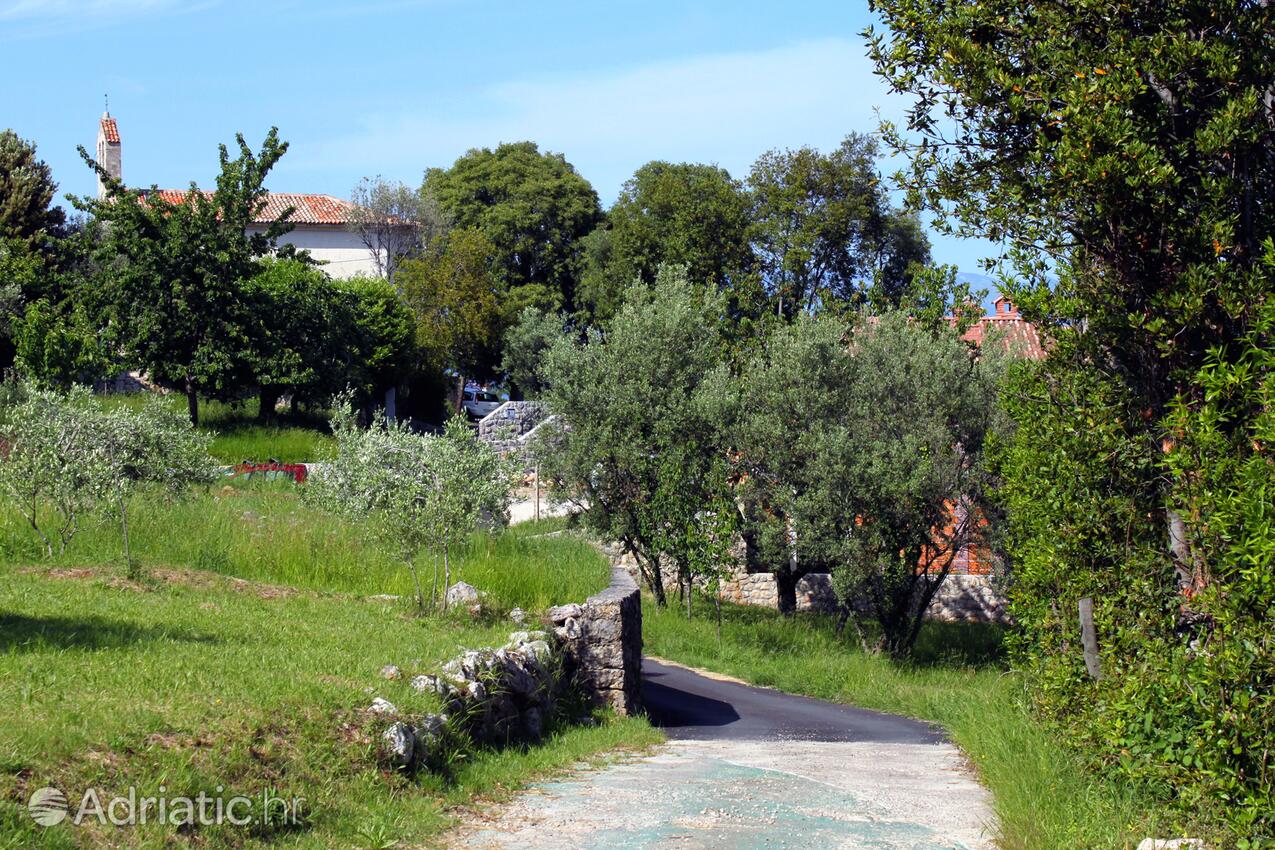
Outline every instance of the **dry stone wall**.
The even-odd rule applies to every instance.
[[[927,612],[927,618],[947,622],[1007,622],[1007,601],[993,575],[948,575]],[[721,596],[726,602],[778,609],[778,593],[773,573],[738,573],[722,584]],[[813,573],[802,577],[796,585],[797,610],[832,613],[839,609],[829,574]]]
[[[548,614],[566,658],[574,669],[577,682],[597,704],[610,706],[620,715],[633,715],[641,711],[642,614],[639,587],[613,552],[608,552],[612,557],[611,580],[607,589],[591,597],[582,604],[571,604],[551,608]]]

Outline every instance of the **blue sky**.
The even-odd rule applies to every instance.
[[[241,130],[255,146],[273,124],[292,145],[269,181],[277,191],[320,192],[346,197],[361,176],[377,174],[415,184],[427,167],[448,165],[467,149],[529,138],[567,156],[609,206],[627,176],[649,159],[714,162],[742,178],[757,155],[770,148],[811,145],[828,150],[850,130],[873,131],[880,116],[898,118],[905,107],[872,73],[859,33],[869,21],[866,3],[823,0],[701,2],[385,0],[360,4],[292,0],[0,0],[0,122],[36,143],[64,192],[91,193],[95,180],[74,151],[78,143],[92,150],[105,93],[121,130],[125,182],[170,187],[209,182],[216,168],[216,145]],[[933,237],[935,259],[972,273],[994,249],[985,242]]]

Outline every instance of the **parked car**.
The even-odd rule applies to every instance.
[[[462,408],[470,419],[481,419],[497,409],[502,403],[501,399],[493,393],[475,388],[467,388],[463,391],[462,402]]]

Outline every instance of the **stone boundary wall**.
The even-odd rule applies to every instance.
[[[749,605],[778,609],[778,592],[774,575],[770,573],[739,573],[721,583],[720,595],[723,600],[734,604]]]
[[[1008,622],[1007,601],[992,575],[948,575],[925,615],[930,619],[946,622]],[[736,574],[723,584],[721,594],[726,602],[778,609],[778,592],[773,574],[767,573]],[[829,574],[813,573],[802,577],[796,585],[797,611],[835,612],[838,607]]]
[[[610,705],[618,715],[634,715],[641,711],[642,622],[640,592],[637,584],[614,552],[607,551],[612,563],[610,585],[605,590],[588,598],[584,603],[558,606],[549,610],[548,615],[565,654],[575,669],[578,682],[598,705]]]

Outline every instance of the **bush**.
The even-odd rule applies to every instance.
[[[305,493],[310,502],[334,513],[365,522],[368,531],[388,548],[398,552],[412,577],[418,609],[425,606],[416,560],[421,549],[431,543],[442,552],[444,586],[450,585],[451,551],[471,533],[485,514],[505,524],[512,483],[511,468],[486,445],[475,440],[467,424],[459,416],[448,422],[441,436],[415,434],[406,423],[381,423],[364,430],[359,426],[348,395],[338,407],[332,423],[338,453],[307,486]],[[436,560],[430,601],[438,599],[438,566]]]

